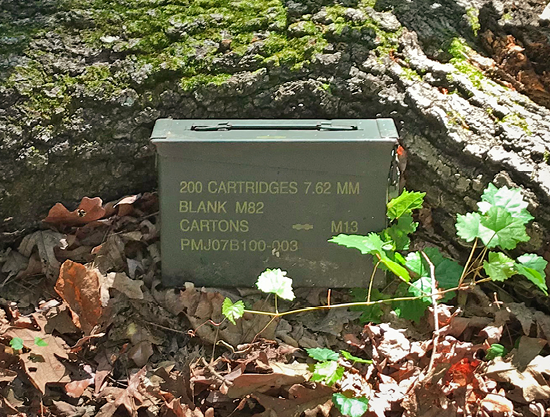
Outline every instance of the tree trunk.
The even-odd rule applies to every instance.
[[[454,232],[455,213],[473,210],[482,191],[489,182],[523,187],[536,220],[530,228],[529,248],[549,258],[550,220],[550,51],[549,10],[545,0],[533,0],[516,8],[513,1],[485,0],[412,0],[271,1],[244,2],[194,1],[193,7],[166,0],[133,2],[92,0],[0,0],[0,221],[0,242],[8,245],[36,226],[57,201],[74,207],[82,196],[99,196],[107,200],[156,187],[154,151],[148,140],[155,120],[160,117],[185,118],[360,118],[391,117],[396,121],[407,156],[406,188],[426,191],[428,207],[420,213],[424,238],[439,243],[458,256],[463,252]]]

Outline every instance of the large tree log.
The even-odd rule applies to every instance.
[[[522,186],[537,220],[532,226],[530,248],[548,257],[550,232],[550,112],[549,33],[544,0],[535,0],[516,8],[513,1],[483,0],[404,1],[400,0],[276,1],[251,2],[206,0],[188,5],[178,1],[37,0],[23,3],[16,0],[0,0],[0,221],[1,243],[11,243],[27,230],[35,227],[54,203],[74,204],[84,195],[109,199],[155,187],[154,149],[148,143],[154,120],[160,117],[187,118],[347,118],[392,117],[397,123],[409,159],[405,175],[407,188],[427,191],[428,209],[421,214],[426,236],[461,254],[454,235],[454,214],[471,210],[488,182]]]

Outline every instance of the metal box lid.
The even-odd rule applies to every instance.
[[[392,119],[360,120],[353,119],[325,120],[183,120],[161,119],[157,121],[152,136],[158,155],[161,222],[161,249],[163,282],[168,285],[182,285],[187,281],[206,286],[252,286],[261,272],[267,268],[279,268],[287,270],[296,287],[353,287],[366,285],[372,272],[371,260],[357,251],[329,243],[330,237],[340,233],[359,234],[382,230],[386,225],[386,209],[389,187],[395,184],[395,178],[390,178],[394,167],[397,132]]]

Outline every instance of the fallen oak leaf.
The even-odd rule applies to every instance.
[[[102,205],[102,200],[98,197],[92,198],[84,197],[81,201],[77,209],[71,212],[61,203],[55,204],[50,210],[47,217],[42,221],[46,223],[61,224],[71,226],[83,225],[102,218],[106,213],[106,212]]]
[[[61,338],[47,334],[40,330],[20,329],[13,328],[6,332],[5,336],[9,338],[19,338],[23,341],[23,345],[30,350],[19,354],[19,359],[21,364],[31,383],[44,395],[46,385],[50,383],[63,384],[71,381],[67,369],[59,359],[68,359],[68,348],[65,343]],[[34,343],[37,337],[43,340],[47,344],[44,346],[38,346]]]
[[[94,268],[88,268],[81,264],[68,260],[61,266],[60,274],[55,286],[55,290],[68,305],[72,313],[72,317],[75,325],[81,329],[86,335],[90,335],[95,326],[101,322],[101,317],[103,313],[103,306],[100,283],[102,278],[98,270]]]

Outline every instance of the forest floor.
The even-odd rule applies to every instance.
[[[44,228],[24,237],[18,247],[0,252],[0,416],[146,416],[207,417],[220,416],[305,417],[341,415],[333,404],[334,392],[368,399],[367,416],[541,416],[550,415],[550,315],[512,297],[505,300],[490,287],[475,286],[447,304],[438,304],[438,315],[431,309],[417,322],[399,318],[388,306],[380,305],[379,323],[367,322],[366,310],[328,309],[276,318],[247,314],[234,325],[221,315],[224,298],[241,299],[255,310],[271,311],[272,300],[253,288],[196,288],[188,282],[182,289],[164,288],[160,281],[158,201],[155,193],[146,193],[105,204],[99,198],[82,200],[80,207],[72,213],[58,203],[44,221]],[[296,288],[296,300],[279,304],[279,310],[345,302],[357,299],[357,291]],[[337,382],[312,382],[312,375],[319,371],[307,349],[323,348],[332,350],[343,373]],[[350,408],[347,415],[362,415]]]

